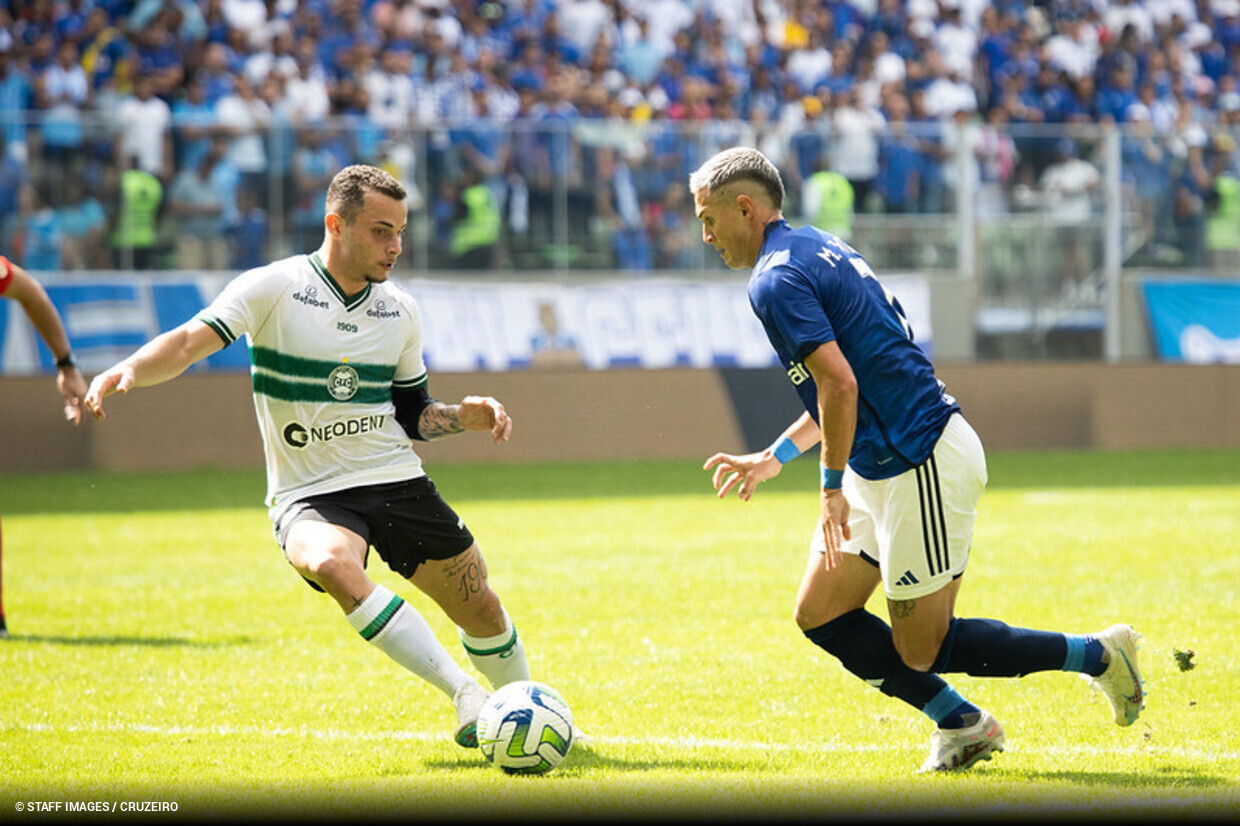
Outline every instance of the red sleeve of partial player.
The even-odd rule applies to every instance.
[[[7,290],[12,280],[12,276],[13,272],[12,267],[8,259],[4,256],[0,256],[0,295],[3,295]]]

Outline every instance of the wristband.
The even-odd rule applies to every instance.
[[[802,452],[788,436],[783,436],[773,445],[773,455],[782,465],[800,456]]]
[[[57,369],[67,369],[74,368],[76,364],[72,351],[71,351],[56,361],[55,365]]]
[[[821,466],[822,489],[838,489],[842,487],[843,470],[834,470],[830,469],[825,466]]]

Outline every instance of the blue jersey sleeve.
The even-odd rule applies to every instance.
[[[786,350],[794,361],[804,361],[806,356],[828,342],[836,340],[836,332],[822,307],[822,301],[811,281],[803,274],[790,269],[778,274],[779,288],[772,291],[770,305],[771,323],[785,342]]]

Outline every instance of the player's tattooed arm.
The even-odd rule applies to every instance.
[[[418,419],[418,432],[425,440],[430,441],[461,433],[466,429],[460,420],[459,413],[460,405],[450,405],[435,401],[424,409]]]

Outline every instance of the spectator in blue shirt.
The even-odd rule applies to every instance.
[[[888,120],[889,131],[880,138],[879,145],[880,170],[874,186],[882,199],[885,213],[893,214],[905,214],[917,211],[919,180],[919,174],[922,164],[916,140],[908,129],[909,103],[903,95],[891,95],[882,109]]]
[[[21,236],[22,264],[27,270],[53,272],[63,269],[63,258],[64,236],[62,222],[51,202],[51,190],[46,182],[40,182],[25,188],[23,209],[24,215],[21,226]]]
[[[24,113],[32,107],[34,91],[28,75],[23,67],[9,51],[0,51],[0,126],[4,131],[4,145],[11,147],[20,147],[24,150],[26,143],[26,121]]]
[[[185,86],[185,93],[171,104],[174,153],[178,170],[195,169],[210,149],[217,124],[214,104],[207,99],[206,85],[199,76],[193,75]]]

